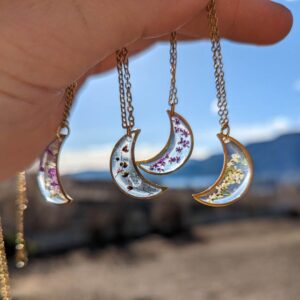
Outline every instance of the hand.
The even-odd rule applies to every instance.
[[[0,136],[0,179],[6,178],[27,167],[44,149],[54,136],[62,117],[63,105],[62,97],[65,87],[75,80],[84,81],[89,74],[101,72],[113,67],[115,63],[114,52],[120,48],[127,45],[131,54],[141,51],[159,40],[169,39],[169,33],[176,29],[182,40],[208,38],[208,29],[206,11],[207,0],[41,0],[1,1],[0,14]],[[217,0],[217,8],[221,33],[223,37],[236,41],[263,45],[275,43],[287,35],[292,25],[292,17],[289,11],[282,6],[267,0]]]

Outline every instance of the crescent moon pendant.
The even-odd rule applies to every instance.
[[[68,135],[61,135],[61,139],[57,138],[50,143],[42,155],[40,161],[40,165],[37,180],[38,180],[38,184],[42,194],[46,200],[48,202],[56,204],[65,204],[71,202],[73,199],[69,195],[65,193],[64,189],[60,180],[59,170],[58,168],[59,156],[62,145],[67,136]]]
[[[229,136],[225,136],[222,134],[217,134],[222,144],[224,152],[224,162],[221,174],[215,183],[209,188],[197,194],[192,195],[194,199],[199,202],[206,205],[216,207],[220,207],[229,205],[239,200],[249,189],[253,178],[253,165],[251,157],[248,151],[243,145],[233,138]]]
[[[151,174],[158,175],[163,175],[171,173],[177,170],[183,166],[187,162],[191,155],[193,150],[194,141],[192,129],[188,123],[181,115],[176,112],[172,113],[168,110],[167,112],[169,117],[171,126],[170,133],[168,141],[165,146],[158,154],[153,157],[149,159],[137,162],[137,165],[144,171]]]
[[[138,136],[141,130],[133,130],[130,135],[125,135],[118,141],[113,150],[110,161],[110,167],[111,173],[113,180],[122,192],[135,198],[152,198],[159,195],[167,189],[166,187],[158,185],[149,181],[141,174],[136,166],[134,153],[135,145]]]

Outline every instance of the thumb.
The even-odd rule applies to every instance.
[[[141,38],[159,35],[170,31],[186,22],[205,7],[207,0],[119,0],[115,1],[107,0],[102,0],[34,1],[20,1],[17,5],[12,1],[2,5],[0,14],[1,24],[0,34],[3,38],[0,53],[10,61],[9,72],[37,87],[47,87],[55,89],[62,88],[85,73],[93,66],[100,62],[119,48],[134,42]]]

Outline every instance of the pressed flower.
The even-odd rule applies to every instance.
[[[56,168],[50,167],[52,168],[48,168],[48,174],[52,177],[56,177],[57,173]]]
[[[183,146],[184,148],[189,147],[190,141],[184,140],[183,142]]]
[[[216,191],[207,198],[206,201],[210,203],[218,199],[228,196],[232,193],[232,187],[237,184],[241,184],[242,180],[244,179],[245,175],[242,169],[239,168],[240,162],[241,162],[240,157],[241,156],[237,154],[233,154],[231,157],[230,161],[227,163],[227,167],[224,179],[223,180],[217,187],[216,185]]]
[[[180,125],[181,123],[179,119],[177,118],[175,118],[175,123],[176,125]]]
[[[190,134],[187,130],[183,129],[182,131],[182,135],[187,138]]]
[[[174,127],[175,133],[179,133],[180,132],[180,128],[178,127]]]
[[[125,145],[122,149],[123,152],[128,153],[129,151],[128,145]]]
[[[176,150],[176,152],[181,153],[183,149],[182,147],[177,147]]]
[[[170,163],[174,163],[176,160],[176,158],[175,157],[171,157],[169,160]]]
[[[53,154],[51,150],[52,149],[47,148],[46,151],[49,155],[53,156]]]

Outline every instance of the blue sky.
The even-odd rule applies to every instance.
[[[300,131],[300,1],[296,0],[282,1],[292,10],[294,17],[294,27],[287,38],[275,46],[262,47],[243,45],[226,41],[222,42],[232,135],[245,143],[269,139],[288,131]],[[121,126],[117,76],[115,69],[100,76],[94,77],[87,82],[79,93],[71,119],[71,134],[65,146],[62,161],[62,172],[72,172],[90,169],[97,170],[108,169],[110,152],[113,146],[125,132]],[[194,158],[204,158],[213,153],[221,151],[216,135],[219,131],[217,115],[215,109],[215,91],[210,44],[207,40],[189,43],[180,43],[178,49],[178,70],[177,74],[179,101],[177,111],[187,119],[193,128],[195,139]],[[159,44],[148,51],[130,60],[136,123],[136,127],[142,130],[136,149],[136,155],[138,159],[146,158],[160,150],[167,140],[169,132],[169,121],[166,114],[169,86],[169,44]]]

